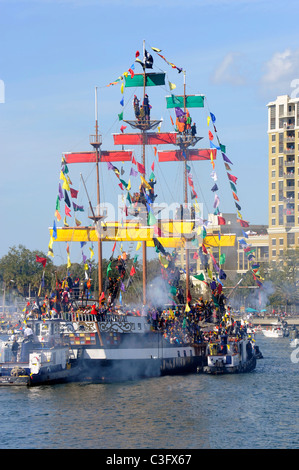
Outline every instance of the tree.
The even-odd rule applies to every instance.
[[[0,278],[7,286],[9,282],[12,281],[14,286],[17,290],[18,294],[24,297],[29,296],[29,290],[37,292],[41,284],[43,273],[44,270],[44,284],[50,288],[52,283],[53,275],[53,264],[51,260],[47,259],[47,263],[45,269],[43,267],[40,263],[36,262],[36,256],[45,257],[47,256],[39,251],[31,251],[21,244],[17,247],[11,247],[7,255],[6,255],[0,259]]]
[[[270,297],[270,301],[273,306],[284,306],[287,310],[289,306],[298,306],[299,302],[299,273],[298,269],[299,261],[299,248],[295,249],[287,249],[284,253],[276,262],[272,262],[269,268],[269,278],[272,282],[274,288],[274,292]]]

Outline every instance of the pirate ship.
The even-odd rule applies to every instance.
[[[61,321],[61,330],[68,337],[73,350],[85,367],[85,376],[95,380],[103,380],[188,372],[202,370],[206,362],[206,346],[198,334],[185,334],[170,341],[163,329],[156,327],[154,314],[148,308],[152,302],[154,293],[149,293],[147,283],[147,247],[155,247],[161,262],[162,272],[174,267],[174,258],[167,250],[181,248],[185,253],[185,264],[184,268],[185,288],[183,314],[190,311],[190,284],[189,251],[192,241],[199,239],[201,252],[208,254],[206,249],[212,246],[234,246],[235,235],[223,235],[220,240],[205,230],[192,207],[188,207],[188,187],[190,187],[192,200],[197,198],[190,169],[190,162],[210,161],[214,172],[217,149],[223,149],[219,141],[208,148],[195,148],[202,137],[198,136],[189,114],[189,108],[203,108],[205,96],[201,95],[187,95],[186,90],[186,74],[184,70],[167,61],[158,48],[151,49],[184,77],[184,90],[181,96],[170,95],[166,97],[167,109],[174,109],[176,116],[176,129],[171,132],[159,132],[162,120],[152,119],[147,88],[165,85],[165,72],[152,72],[153,60],[143,44],[143,60],[139,59],[140,53],[136,53],[135,63],[139,63],[142,69],[141,73],[134,73],[134,64],[120,77],[109,85],[121,83],[121,88],[132,88],[143,91],[142,105],[134,94],[134,119],[123,119],[123,111],[118,117],[135,132],[127,133],[123,131],[128,127],[123,125],[120,133],[113,134],[114,144],[121,146],[121,150],[106,151],[102,149],[102,139],[99,131],[97,97],[97,87],[95,91],[95,134],[90,136],[91,151],[64,153],[62,159],[61,177],[64,191],[59,190],[59,200],[66,199],[69,191],[71,195],[77,196],[69,185],[68,166],[77,163],[95,164],[97,184],[97,206],[93,208],[83,179],[84,186],[89,202],[91,225],[83,227],[76,219],[76,225],[71,227],[66,223],[60,228],[54,223],[50,230],[49,254],[53,256],[53,242],[65,242],[98,243],[98,294],[96,302],[98,308],[95,312],[74,310],[65,312]],[[114,249],[117,242],[137,242],[138,248],[142,246],[142,261],[143,283],[141,315],[136,316],[133,309],[115,308],[115,304],[102,304],[105,297],[102,260],[102,248],[104,242],[114,242]],[[155,146],[170,145],[176,148],[158,152],[158,161],[182,165],[184,182],[184,200],[180,207],[179,216],[168,220],[159,217],[161,210],[155,202],[153,164],[151,175],[147,181],[146,154],[147,146]],[[133,213],[133,218],[118,221],[108,220],[101,210],[100,183],[100,168],[103,163],[116,174],[122,191],[126,190],[129,207],[125,204],[124,211],[126,217]],[[123,180],[116,162],[129,162],[135,167],[133,175],[139,175],[141,180],[137,202],[130,194],[131,186]],[[128,146],[141,146],[141,161],[136,161],[134,151],[123,149]],[[218,280],[225,279],[212,254],[210,254],[217,267]],[[173,300],[169,311],[178,310],[178,304]],[[176,291],[177,284],[169,282],[171,292]],[[74,212],[80,207],[73,201]],[[219,223],[222,224],[222,216],[218,215]],[[134,274],[133,265],[129,275]],[[89,341],[91,333],[94,341]],[[215,209],[219,215],[218,204]],[[120,288],[122,280],[120,275]]]

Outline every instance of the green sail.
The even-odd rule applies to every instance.
[[[146,76],[146,87],[151,86],[156,86],[165,85],[165,73],[147,73]],[[125,87],[143,87],[144,85],[144,75],[142,74],[135,74],[132,78],[129,74],[125,79]]]
[[[186,95],[186,108],[203,107],[204,107],[204,96],[202,95]],[[166,97],[167,104],[167,108],[176,108],[174,107],[184,108],[184,96],[178,96],[172,95]]]

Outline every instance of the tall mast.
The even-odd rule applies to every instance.
[[[146,293],[147,285],[147,248],[146,241],[142,241],[143,263],[143,305],[146,305],[147,301],[147,291]],[[146,133],[145,128],[142,128],[142,136],[143,136],[142,140],[143,144],[142,155],[142,162],[145,169],[145,143]],[[145,98],[146,82],[146,69],[145,64],[144,62],[143,71],[144,78],[143,81],[143,102]],[[145,62],[145,42],[143,39],[143,56]]]
[[[184,165],[184,197],[185,209],[185,213],[187,213],[188,198],[187,185],[187,160],[185,160]],[[187,299],[189,292],[189,283],[190,285],[189,278],[190,278],[189,273],[189,249],[187,248],[185,249],[186,265],[186,299]],[[186,71],[183,71],[184,75],[184,111],[186,114]],[[185,143],[184,148],[185,151],[187,147]]]
[[[100,193],[99,172],[100,150],[101,143],[102,144],[98,129],[98,114],[97,91],[97,87],[95,87],[95,135],[90,135],[90,144],[94,147],[96,154],[96,164],[97,186],[97,215],[96,219],[100,220]],[[98,289],[99,299],[102,292],[103,281],[102,276],[102,242],[99,238],[98,241]]]

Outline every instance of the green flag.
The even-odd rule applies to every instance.
[[[219,263],[220,265],[224,264],[226,259],[226,255],[224,253],[220,255]]]
[[[149,226],[153,225],[157,225],[157,220],[153,213],[149,212],[148,219],[148,224]]]
[[[111,266],[111,264],[112,262],[111,261],[108,265],[107,270],[107,277],[109,273],[112,269]]]
[[[202,273],[198,275],[193,275],[193,277],[194,277],[198,280],[204,281],[205,279],[203,273]]]
[[[119,121],[123,120],[123,112],[120,112],[122,113],[118,114]]]

